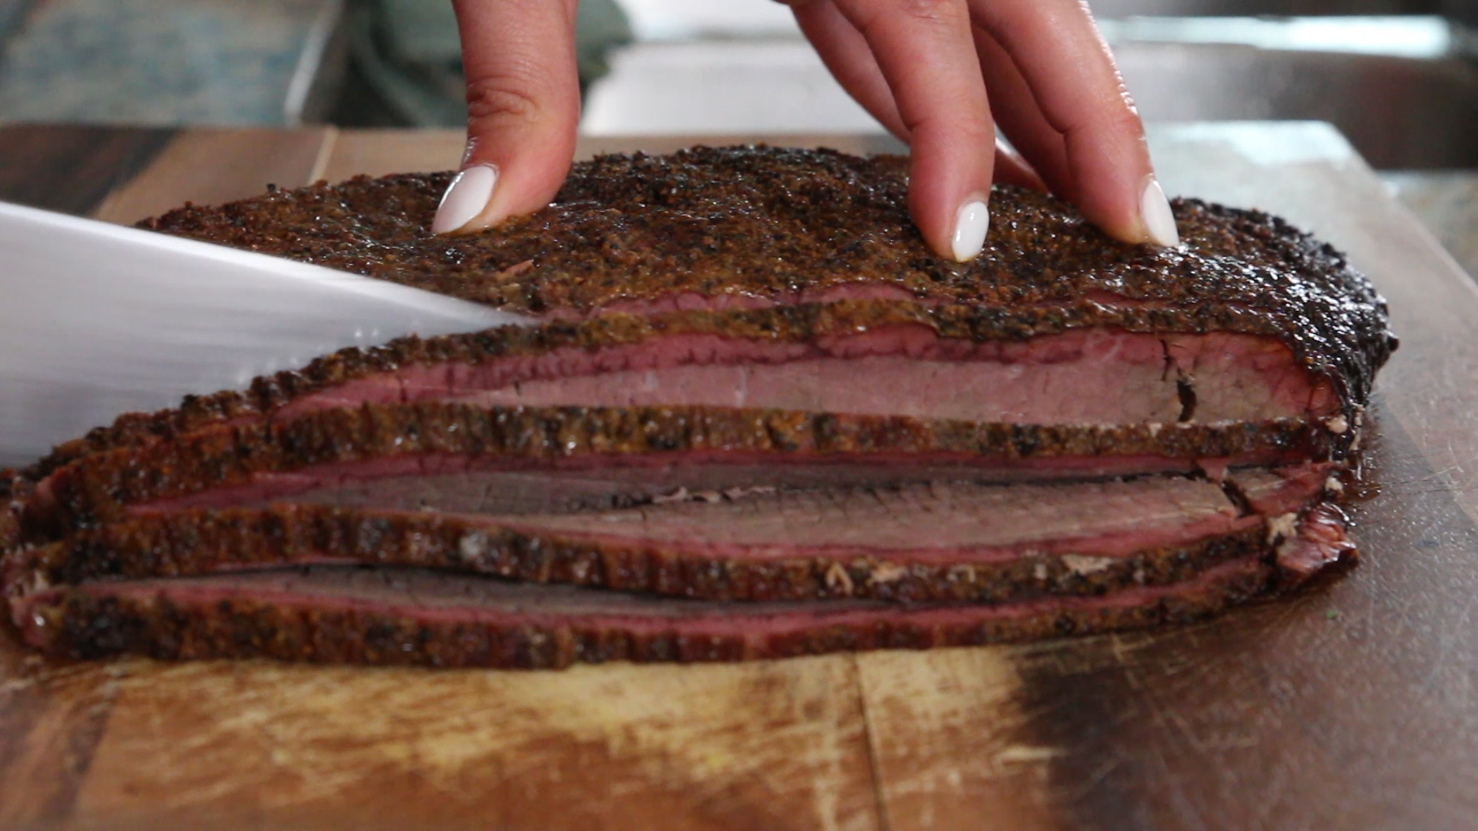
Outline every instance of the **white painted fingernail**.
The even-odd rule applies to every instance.
[[[1150,176],[1144,188],[1141,199],[1141,215],[1150,243],[1163,247],[1175,247],[1181,244],[1175,219],[1168,200],[1161,186],[1155,178]]]
[[[457,174],[443,196],[432,224],[433,234],[444,234],[461,229],[483,212],[489,202],[498,178],[497,169],[490,165],[478,165],[466,169]]]
[[[986,203],[976,198],[962,206],[958,211],[952,242],[952,254],[958,262],[967,262],[974,259],[982,250],[989,226],[989,213]]]

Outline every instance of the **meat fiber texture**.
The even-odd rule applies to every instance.
[[[578,660],[736,660],[850,649],[967,644],[1084,633],[1189,620],[1303,580],[1354,553],[1332,499],[1359,437],[1373,374],[1394,347],[1382,301],[1336,252],[1270,217],[1183,201],[1176,206],[1186,246],[1170,253],[1110,242],[1050,198],[1005,188],[994,193],[995,230],[977,264],[950,264],[930,256],[907,221],[897,161],[765,148],[700,149],[670,157],[606,157],[577,167],[555,206],[479,236],[434,238],[425,230],[445,176],[359,179],[208,209],[186,207],[146,226],[273,252],[546,315],[548,324],[346,350],[234,391],[187,399],[177,410],[127,416],[57,450],[11,479],[0,537],[11,617],[33,645],[82,658],[130,651],[165,658],[253,657],[445,666],[563,666]]]

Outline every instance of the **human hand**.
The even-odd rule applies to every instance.
[[[988,195],[992,177],[1029,186],[1047,185],[1111,235],[1130,242],[1178,245],[1173,215],[1153,173],[1141,123],[1086,6],[1076,0],[782,0],[791,6],[804,33],[844,88],[912,150],[908,208],[933,250],[962,262],[979,254],[988,226]],[[579,105],[572,34],[578,0],[455,0],[468,81],[469,141],[462,171],[445,196],[432,227],[435,233],[476,230],[543,207],[558,192],[572,160]],[[995,120],[1026,160],[995,146]]]
[[[443,198],[432,225],[433,233],[470,232],[494,226],[510,217],[530,213],[547,206],[562,185],[573,159],[580,106],[580,96],[574,33],[578,0],[453,0],[462,48],[464,73],[467,79],[468,139],[460,171]]]
[[[911,147],[909,206],[915,222],[935,251],[962,261],[978,254],[985,234],[989,188],[993,179],[1029,186],[1044,184],[1055,194],[1077,204],[1086,217],[1110,235],[1125,241],[1170,246],[1180,243],[1172,213],[1153,172],[1142,123],[1085,2],[1078,0],[779,0],[790,6],[801,28],[841,85],[891,132]],[[997,146],[995,124],[1026,159]]]

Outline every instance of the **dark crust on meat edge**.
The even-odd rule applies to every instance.
[[[604,156],[575,165],[551,207],[487,232],[440,237],[429,234],[430,221],[451,174],[401,175],[275,192],[216,208],[187,207],[141,223],[141,227],[309,261],[520,312],[567,308],[584,313],[624,301],[648,301],[683,294],[748,302],[794,303],[830,289],[866,284],[890,286],[929,303],[993,307],[1068,306],[1103,295],[1176,306],[1187,316],[1193,309],[1231,310],[1263,319],[1315,371],[1336,381],[1346,402],[1366,401],[1375,374],[1397,343],[1388,328],[1385,302],[1338,251],[1271,215],[1180,199],[1173,206],[1183,244],[1178,250],[1126,244],[1106,238],[1066,204],[1043,194],[998,185],[992,193],[992,227],[981,257],[961,265],[935,256],[906,214],[906,167],[892,157],[860,158],[832,151],[759,147],[697,148],[666,156]]]
[[[323,557],[339,562],[421,567],[484,574],[530,582],[549,582],[722,601],[757,601],[863,597],[909,602],[1003,602],[1053,595],[1096,595],[1136,585],[1163,585],[1187,580],[1217,563],[1269,552],[1265,521],[1240,532],[1140,551],[1081,570],[1061,554],[1041,554],[998,563],[907,563],[905,553],[864,557],[796,556],[772,560],[734,559],[685,551],[673,543],[601,540],[586,536],[520,532],[489,520],[421,513],[387,514],[322,506],[279,505],[263,509],[193,509],[132,518],[78,534],[65,541],[10,554],[5,564],[4,582],[13,592],[27,586],[53,586],[91,581],[198,575],[240,569],[290,566]]]
[[[72,531],[119,519],[126,505],[195,493],[215,486],[246,483],[254,473],[290,471],[314,465],[416,454],[472,454],[536,467],[572,459],[582,464],[649,454],[712,453],[721,455],[764,454],[778,462],[794,459],[866,460],[887,454],[964,459],[985,458],[1012,460],[1059,457],[1156,456],[1181,459],[1266,455],[1251,462],[1268,464],[1329,458],[1330,431],[1296,419],[1255,423],[1053,427],[706,407],[568,408],[489,408],[451,403],[427,402],[317,411],[283,423],[224,426],[194,432],[177,441],[88,455],[52,474],[23,507],[21,535],[24,542],[53,541]]]
[[[866,625],[828,625],[825,620],[797,631],[745,635],[684,635],[676,626],[649,633],[558,618],[540,625],[417,619],[414,608],[371,612],[235,598],[185,607],[157,594],[146,598],[99,596],[77,589],[61,590],[29,609],[28,639],[42,639],[41,648],[49,653],[86,660],[127,652],[165,660],[260,658],[305,662],[442,667],[562,668],[578,662],[700,662],[754,660],[876,649],[917,649],[1021,641],[1192,622],[1266,592],[1273,578],[1271,566],[1254,560],[1183,588],[1166,588],[1164,594],[1145,604],[1085,610],[1056,607],[1014,620],[985,619],[944,625],[919,625],[906,608]],[[984,616],[991,607],[976,606]]]
[[[147,414],[131,413],[61,446],[22,474],[35,482],[64,464],[87,454],[163,440],[226,421],[271,417],[274,411],[296,399],[372,375],[410,367],[449,364],[477,365],[508,358],[542,355],[562,349],[596,350],[670,336],[699,335],[751,341],[802,343],[874,332],[887,327],[922,327],[941,339],[972,342],[1017,341],[1079,329],[1102,328],[1153,334],[1227,332],[1275,338],[1281,334],[1264,318],[1228,307],[1207,307],[1186,311],[1157,308],[1114,308],[1084,300],[1070,306],[1014,309],[954,306],[928,306],[904,301],[866,300],[746,310],[681,312],[648,317],[618,313],[580,322],[553,322],[537,327],[503,327],[474,333],[425,338],[407,337],[373,348],[347,348],[315,360],[302,369],[256,378],[247,391],[187,397],[178,408]],[[1354,431],[1335,436],[1336,455],[1355,438]],[[1342,401],[1347,420],[1359,401]]]
[[[893,161],[856,159],[826,152],[702,149],[670,158],[606,157],[580,167],[550,209],[494,232],[455,239],[433,238],[425,230],[447,176],[360,179],[335,188],[319,186],[214,210],[175,212],[150,227],[263,250],[250,236],[296,250],[279,252],[513,309],[590,311],[623,300],[652,300],[678,293],[783,302],[860,282],[895,286],[930,304],[1059,310],[1101,304],[1178,306],[1167,317],[1182,326],[1194,308],[1209,318],[1242,316],[1278,334],[1315,374],[1332,379],[1351,417],[1396,342],[1386,329],[1385,304],[1338,253],[1271,217],[1183,200],[1174,205],[1187,246],[1174,252],[1109,242],[1049,198],[1003,188],[994,195],[995,230],[982,259],[962,267],[929,255],[903,211],[901,168]],[[494,625],[477,632],[388,613],[326,613],[237,599],[212,608],[181,609],[164,600],[111,599],[70,592],[61,602],[67,650],[129,649],[173,657],[266,656],[313,660],[560,666],[575,660],[765,657],[878,646],[924,646],[1036,637],[1167,622],[1205,614],[1268,587],[1267,563],[1214,588],[1199,587],[1143,607],[923,632],[889,624],[842,630],[810,630],[777,639],[686,639],[675,632],[646,636],[567,625],[499,632]],[[117,497],[116,485],[257,469],[239,457],[261,452],[244,427],[193,434],[163,454],[209,444],[227,434],[242,441],[223,454],[163,471],[124,470],[149,454],[127,451],[72,468],[94,507]],[[639,416],[570,409],[582,421],[533,435],[538,459],[564,459],[574,433],[582,453],[609,453],[604,422],[591,430],[589,415],[617,419]],[[1064,437],[991,424],[994,454],[1052,455],[1061,443],[1093,443],[1088,431]],[[329,418],[264,454],[302,459],[354,433]],[[1278,450],[1329,454],[1341,441],[1309,425],[1284,425]],[[919,431],[898,425],[863,428],[862,453],[876,449],[870,430],[905,433],[903,452],[915,452]],[[409,418],[411,444],[444,426],[440,415]],[[1132,431],[1113,431],[1098,453],[1125,453],[1117,443],[1155,439]],[[796,453],[793,437],[765,425],[769,452]],[[673,441],[654,448],[622,432],[620,452],[667,452]],[[1268,442],[1267,425],[1236,425],[1246,443]],[[381,423],[374,407],[337,415]],[[824,430],[837,430],[835,416],[805,416]],[[21,482],[16,498],[24,499],[31,482]],[[1236,442],[1229,432],[1208,440]],[[358,258],[360,268],[332,257]],[[0,518],[0,546],[9,532]]]

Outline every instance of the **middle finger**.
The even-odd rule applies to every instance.
[[[866,41],[891,92],[911,148],[909,208],[926,241],[940,254],[959,260],[971,259],[979,252],[992,173],[995,136],[965,0],[836,0],[837,8]]]

